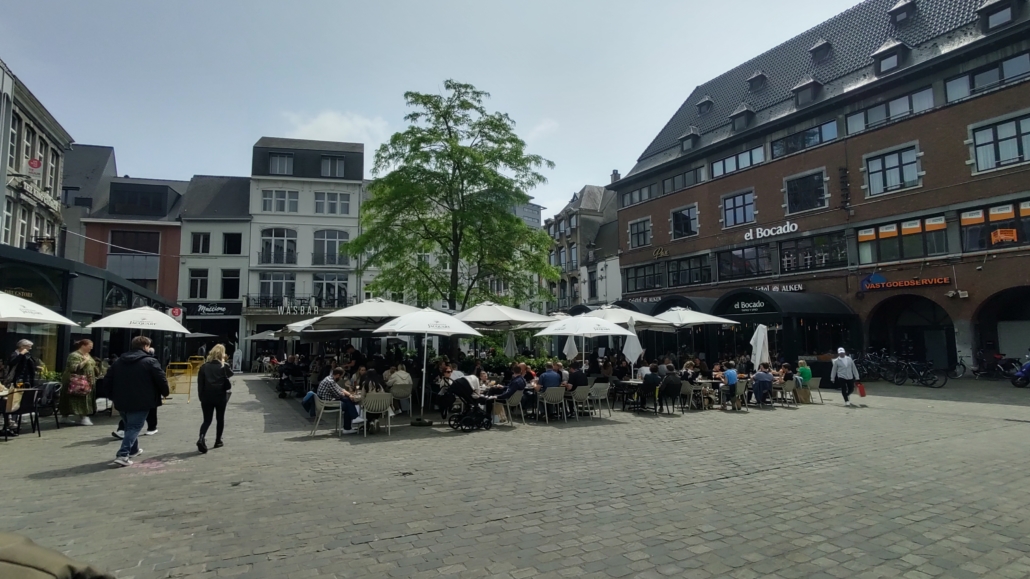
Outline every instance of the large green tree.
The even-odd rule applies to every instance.
[[[515,134],[515,123],[507,114],[487,111],[483,102],[490,95],[470,85],[448,80],[443,94],[404,93],[407,105],[413,109],[405,118],[410,125],[376,150],[373,177],[361,214],[363,233],[346,245],[346,252],[362,259],[360,270],[377,269],[379,273],[367,289],[386,298],[399,291],[425,302],[445,300],[451,309],[461,309],[486,300],[515,304],[533,300],[539,288],[536,276],[556,280],[558,273],[546,260],[551,241],[543,230],[529,226],[511,210],[531,200],[527,191],[547,181],[538,170],[553,167],[553,162],[526,152],[526,143]]]

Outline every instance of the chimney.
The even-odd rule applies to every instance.
[[[621,177],[617,169],[612,171],[611,178],[611,183],[614,183],[621,179]]]

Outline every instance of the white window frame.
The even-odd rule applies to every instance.
[[[793,216],[815,211],[827,209],[829,206],[831,195],[829,185],[829,176],[825,166],[789,176],[783,179],[781,192],[783,195],[783,207],[785,216]],[[824,203],[822,206],[790,213],[788,189],[789,189],[788,183],[795,180],[821,173],[823,176],[823,197]]]
[[[320,173],[322,177],[329,178],[343,178],[345,175],[345,157],[329,156],[321,156],[321,169]]]
[[[58,166],[60,158],[55,148],[51,148],[50,155],[49,166],[47,176],[47,185],[50,189],[51,195],[58,199],[59,195],[56,189],[56,176],[58,172]]]
[[[211,234],[208,232],[191,232],[191,243],[190,254],[203,255],[210,254],[210,248]],[[200,251],[197,251],[196,242],[200,238]],[[206,252],[205,249],[205,244],[206,246]]]
[[[669,237],[671,241],[675,241],[683,239],[687,239],[699,236],[700,230],[700,215],[699,204],[695,202],[675,208],[669,212]],[[697,225],[696,231],[692,235],[688,235],[679,237],[675,237],[675,226],[674,219],[676,214],[680,211],[693,208],[696,217]]]
[[[976,132],[987,127],[1004,123],[1013,120],[1017,120],[1023,117],[1030,115],[1030,108],[1023,109],[988,119],[972,124],[967,127],[967,140],[963,143],[967,145],[969,152],[969,157],[965,163],[970,166],[972,176],[981,175],[999,171],[1009,170],[1015,167],[1024,167],[1030,164],[1030,156],[1024,148],[1024,160],[1020,162],[1012,163],[984,170],[979,170],[976,159],[976,146],[974,136]]]
[[[880,198],[902,192],[911,191],[923,187],[923,178],[925,174],[922,163],[922,158],[924,153],[921,149],[917,140],[890,147],[862,155],[862,165],[860,169],[863,175],[863,184],[861,188],[863,191],[865,199],[871,199]],[[916,185],[890,190],[886,190],[880,193],[871,194],[871,184],[868,167],[869,160],[878,157],[900,152],[914,147],[916,155],[916,171],[918,182]]]
[[[209,269],[204,268],[192,269],[189,269],[189,284],[188,291],[189,299],[208,299],[208,295],[210,287],[210,276]],[[204,275],[194,275],[202,271]],[[196,289],[194,283],[196,281]]]
[[[752,187],[725,194],[720,197],[719,210],[719,221],[723,230],[736,228],[752,224],[757,222],[759,214],[757,202],[758,196],[755,188]],[[743,222],[728,226],[725,222],[725,214],[724,207],[727,199],[746,194],[752,193],[753,217],[752,221]]]
[[[19,149],[18,151],[19,138],[22,126],[22,119],[17,115],[12,115],[10,130],[9,141],[8,167],[13,171],[17,171],[18,167]]]
[[[29,227],[29,215],[31,211],[27,206],[21,206],[18,224],[18,240],[17,247],[24,248],[28,237]]]
[[[650,215],[648,216],[631,221],[627,224],[628,242],[628,247],[631,249],[636,249],[644,247],[650,247],[653,243],[653,239],[654,233]],[[646,232],[647,234],[647,243],[638,245],[634,245],[634,239],[633,226],[643,222],[647,222]]]
[[[15,218],[14,213],[16,205],[13,199],[9,198],[5,198],[5,203],[3,221],[3,235],[2,240],[3,244],[11,245],[12,241],[12,233],[15,227]]]

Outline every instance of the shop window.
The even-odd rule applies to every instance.
[[[858,243],[859,263],[864,265],[873,263],[915,259],[944,255],[948,253],[947,242],[946,223],[943,216],[904,221],[858,231]]]
[[[755,277],[772,274],[772,263],[770,253],[770,249],[768,245],[751,247],[718,253],[719,280],[728,280]]]
[[[208,269],[189,269],[189,297],[192,299],[206,299],[208,290]]]
[[[630,223],[629,228],[630,244],[630,248],[636,248],[646,246],[651,244],[651,222],[649,217],[645,219]]]
[[[1030,74],[1030,53],[1024,53],[1017,56],[1000,61],[947,81],[945,85],[947,102],[952,102],[1024,77]]]
[[[703,255],[676,260],[668,262],[669,287],[682,286],[707,283],[711,283],[711,272],[710,259],[709,255]]]
[[[985,127],[974,129],[973,134],[976,166],[978,171],[984,171],[1030,160],[1030,115],[1020,118],[1010,120]]]
[[[867,190],[869,195],[873,196],[902,189],[919,186],[920,182],[917,163],[918,155],[915,146],[880,155],[868,157],[866,161]]]
[[[844,232],[838,232],[824,235],[819,235],[780,242],[781,273],[847,266],[847,249],[846,236]]]
[[[723,227],[726,228],[742,224],[753,222],[755,218],[754,199],[754,193],[750,191],[729,196],[723,198],[722,204],[723,218]]]
[[[1030,201],[1024,201],[1016,204],[1010,204],[963,212],[960,217],[961,235],[963,245],[962,249],[966,252],[1020,245],[1030,244]]]
[[[788,179],[785,183],[786,199],[786,211],[788,215],[825,207],[829,204],[826,193],[824,171],[819,172],[792,179]]]
[[[221,299],[228,299],[232,300],[239,299],[240,295],[240,269],[233,269],[231,270],[222,270],[221,275]]]
[[[853,134],[868,128],[872,128],[933,108],[934,104],[932,88],[925,88],[910,94],[895,98],[889,101],[852,114],[847,116],[846,120],[848,135]]]
[[[697,205],[695,204],[690,206],[678,209],[672,212],[672,239],[680,239],[686,237],[697,235],[699,231],[698,226],[698,218]]]
[[[196,254],[210,254],[210,233],[192,233],[191,253]]]
[[[223,254],[228,255],[242,255],[242,233],[223,233]]]
[[[627,268],[625,269],[626,281],[625,285],[627,292],[632,292],[648,290],[662,287],[662,281],[660,273],[657,272],[657,265],[650,265]]]
[[[772,158],[774,159],[810,148],[837,139],[837,121],[831,121],[822,125],[798,132],[778,140],[772,142],[771,150]]]
[[[751,150],[740,153],[717,161],[712,164],[712,178],[716,178],[720,176],[742,170],[754,165],[764,162],[764,147],[758,147]]]

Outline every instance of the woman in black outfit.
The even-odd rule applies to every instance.
[[[201,403],[203,415],[203,422],[201,426],[197,447],[201,453],[206,453],[208,449],[205,440],[206,433],[211,424],[214,414],[217,419],[215,449],[223,446],[222,437],[224,425],[224,417],[227,404],[231,394],[231,384],[230,379],[233,375],[231,368],[226,362],[226,353],[223,345],[219,344],[212,348],[208,355],[206,363],[201,366],[198,375],[198,393]]]

